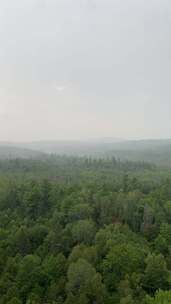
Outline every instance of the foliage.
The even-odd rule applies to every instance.
[[[21,159],[0,161],[0,304],[67,304],[71,303],[82,304],[134,304],[143,303],[152,304],[165,304],[170,303],[171,275],[171,181],[166,171],[164,172],[152,165],[140,162],[122,162],[113,158],[107,159],[98,159],[50,156],[37,160],[27,160]]]

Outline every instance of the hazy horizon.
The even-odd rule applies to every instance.
[[[146,139],[171,138],[171,124],[170,119],[171,109],[170,70],[171,58],[170,48],[171,42],[169,29],[171,25],[171,3],[167,0],[33,0],[7,0],[0,2],[0,141],[23,142],[46,140],[90,140],[103,138],[134,139]]]
[[[14,140],[0,140],[0,145],[16,145],[40,143],[53,143],[51,144],[60,143],[71,143],[75,144],[79,143],[86,144],[97,144],[97,143],[101,144],[116,143],[137,142],[162,142],[162,140],[165,144],[167,141],[171,141],[171,137],[163,138],[165,137],[155,138],[117,138],[99,137],[96,137],[92,138],[68,138],[62,139],[57,138],[52,139],[48,139],[28,140],[22,140],[18,141]]]

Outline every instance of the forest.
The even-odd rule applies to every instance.
[[[0,304],[171,304],[171,0],[0,0]]]
[[[35,159],[10,159],[0,161],[0,304],[129,304],[171,304],[171,183],[170,170],[145,162],[120,161],[114,158],[95,158],[58,156],[53,155]]]

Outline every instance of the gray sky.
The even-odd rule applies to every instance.
[[[135,138],[144,138],[171,137],[171,24],[171,1],[167,0],[0,0],[0,140],[9,140],[18,141],[50,139],[72,139],[100,137]]]

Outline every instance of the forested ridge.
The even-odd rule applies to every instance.
[[[103,158],[115,156],[123,161],[127,160],[132,161],[139,161],[140,159],[146,162],[151,162],[157,165],[166,166],[171,166],[171,139],[145,140],[117,140],[108,138],[104,139],[95,140],[91,141],[47,141],[19,143],[4,142],[0,142],[0,159],[4,159],[8,158],[11,159],[22,158],[29,159],[30,157],[35,158],[41,158],[44,156],[52,154],[82,157],[89,155],[95,158]]]
[[[114,158],[102,159],[94,159],[83,157],[52,156],[39,159],[26,159],[4,160],[0,161],[0,304],[104,304],[166,304],[171,303],[171,185],[170,171],[145,162],[120,161]]]

